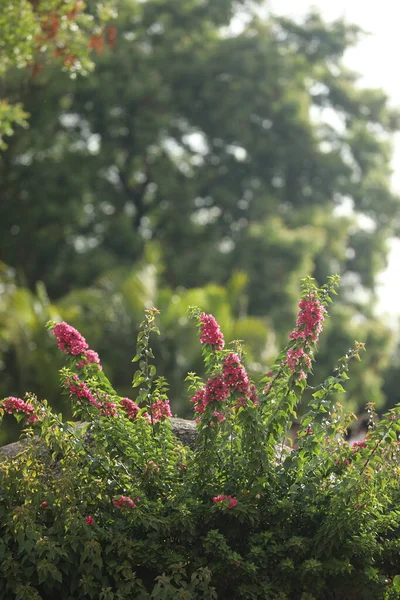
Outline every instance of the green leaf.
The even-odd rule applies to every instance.
[[[396,592],[400,592],[400,575],[396,575],[393,579],[393,588]]]

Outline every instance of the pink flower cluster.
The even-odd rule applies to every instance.
[[[364,441],[357,441],[352,444],[352,449],[353,453],[359,452],[357,451],[360,449],[367,448],[368,446],[366,442]]]
[[[240,361],[239,356],[235,353],[230,353],[225,359],[223,365],[222,375],[213,376],[206,382],[205,386],[196,392],[191,401],[194,405],[194,411],[198,414],[203,414],[207,406],[213,401],[222,402],[226,400],[230,393],[234,393],[239,394],[234,408],[238,408],[246,405],[248,399],[252,401],[254,404],[258,404],[257,390],[254,384],[251,384],[247,373]],[[225,419],[224,414],[214,409],[213,414],[220,422]]]
[[[25,401],[20,398],[12,397],[8,397],[10,398],[5,399],[3,403],[3,408],[6,413],[11,414],[14,412],[21,412],[30,415],[29,422],[35,422],[38,420],[36,416],[32,414],[34,410],[33,405]]]
[[[39,421],[39,419],[37,415],[33,414],[31,414],[27,420],[28,423],[35,423]]]
[[[220,402],[225,400],[229,393],[229,387],[225,380],[223,376],[219,375],[218,376],[212,377],[207,381],[205,388],[205,392],[206,404],[208,404],[212,401]]]
[[[300,310],[296,322],[296,326],[289,336],[290,340],[303,340],[305,346],[309,348],[311,343],[316,343],[322,330],[322,324],[325,319],[326,309],[321,303],[319,299],[311,292],[307,297],[302,299],[299,304]],[[284,361],[289,367],[292,372],[296,372],[296,367],[303,366],[308,370],[311,366],[311,359],[302,346],[295,349],[291,348],[287,351],[286,360]],[[306,370],[300,369],[298,373],[298,380],[307,378]]]
[[[224,380],[223,376],[220,375],[216,376],[212,376],[206,383],[204,387],[197,391],[190,401],[194,404],[194,411],[198,414],[203,414],[207,406],[212,402],[221,402],[227,399],[229,392],[229,385]],[[214,414],[220,421],[224,420],[222,413]]]
[[[75,375],[66,378],[64,385],[69,391],[71,395],[75,396],[80,401],[87,401],[101,412],[105,416],[115,417],[117,414],[117,407],[115,402],[110,401],[110,396],[107,394],[100,394],[94,395],[90,389],[84,381],[81,381],[77,375]]]
[[[152,419],[153,423],[156,423],[163,419],[172,417],[172,413],[170,407],[169,401],[166,397],[165,399],[159,399],[154,402],[152,406]]]
[[[93,364],[97,364],[99,370],[102,370],[102,367],[100,363],[100,359],[98,353],[90,349],[88,349],[83,353],[83,357],[82,358],[77,364],[77,368],[81,368],[93,363]]]
[[[223,367],[223,376],[225,381],[229,386],[231,391],[240,394],[234,408],[245,407],[248,399],[254,404],[258,406],[258,397],[256,385],[251,384],[247,373],[240,361],[239,356],[235,353],[231,353],[225,359]]]
[[[168,418],[172,416],[169,401],[168,399],[158,399],[153,403],[152,408],[152,420],[150,416],[146,411],[142,416],[149,422],[156,423],[165,418]],[[124,409],[126,413],[127,418],[131,420],[135,420],[141,408],[135,402],[128,398],[124,398],[121,400],[121,404]]]
[[[89,525],[93,525],[94,523],[95,522],[93,517],[91,516],[86,516],[85,518],[85,522]]]
[[[133,499],[129,497],[121,495],[119,498],[112,498],[112,503],[115,508],[136,508],[137,504],[140,500],[137,498]]]
[[[239,356],[235,353],[230,353],[225,359],[223,367],[223,374],[225,382],[229,385],[230,388],[246,396],[248,396],[250,392],[250,382],[246,371],[241,364]]]
[[[290,339],[302,339],[309,342],[309,341],[316,342],[322,330],[322,324],[325,319],[326,309],[316,297],[311,292],[308,296],[300,301],[299,306],[300,310],[296,322],[296,328],[290,333]]]
[[[109,396],[108,395],[104,395],[104,399],[100,400],[100,410],[104,416],[108,416],[113,417],[117,416],[118,412],[116,403],[109,400]]]
[[[213,501],[216,505],[217,504],[226,500],[229,500],[229,505],[226,507],[230,509],[234,507],[238,504],[238,500],[235,498],[229,495],[219,495],[214,497],[213,496]]]
[[[153,474],[159,472],[160,468],[153,460],[150,460],[147,464],[144,471],[144,474]]]
[[[202,312],[200,316],[201,326],[201,333],[200,342],[210,344],[214,346],[216,350],[222,350],[225,344],[224,337],[216,320],[213,315]]]
[[[54,326],[53,333],[56,337],[58,346],[60,350],[67,354],[77,355],[85,353],[85,352],[89,347],[84,337],[74,328],[64,321]]]
[[[308,369],[311,365],[311,360],[310,356],[306,353],[302,347],[298,347],[300,348],[294,349],[290,348],[287,352],[286,358],[286,362],[293,373],[297,369],[295,368],[301,364],[305,364]],[[299,378],[305,378],[305,374],[304,371],[300,371],[300,375]]]
[[[65,379],[64,385],[69,391],[71,395],[75,396],[79,400],[87,400],[91,404],[97,408],[100,407],[99,403],[85,382],[80,380],[77,375],[74,375]]]
[[[126,413],[126,418],[130,420],[135,420],[140,410],[141,410],[138,404],[126,397],[121,399],[121,404]],[[148,412],[143,412],[142,416],[146,421],[150,423],[151,419]]]
[[[126,397],[121,399],[121,404],[124,409],[126,413],[127,418],[130,419],[134,420],[136,418],[140,408],[135,402],[130,399]]]

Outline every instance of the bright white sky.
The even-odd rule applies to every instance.
[[[399,33],[400,7],[400,0],[329,0],[269,0],[268,5],[273,13],[294,17],[302,17],[313,7],[317,8],[325,19],[330,20],[343,17],[350,22],[358,25],[369,34],[353,49],[348,51],[345,57],[345,63],[363,76],[360,83],[368,87],[377,87],[385,90],[394,106],[400,106],[400,77],[398,65],[400,54],[400,37]],[[400,240],[392,240],[388,269],[381,277],[381,289],[380,312],[388,312],[393,315],[400,315],[400,280],[398,267],[400,263]],[[393,164],[393,188],[400,193],[400,134],[396,134]]]

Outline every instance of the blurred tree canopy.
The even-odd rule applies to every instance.
[[[215,313],[228,335],[248,341],[252,374],[261,373],[293,327],[301,278],[311,273],[321,284],[331,272],[343,275],[342,290],[323,338],[316,375],[325,376],[355,338],[368,344],[362,368],[354,372],[347,403],[354,409],[370,401],[383,404],[382,374],[388,363],[393,342],[389,330],[374,317],[376,276],[386,265],[389,240],[399,229],[399,199],[390,189],[391,135],[399,129],[399,112],[391,109],[383,91],[361,88],[357,75],[343,65],[344,52],[358,41],[361,30],[340,20],[327,25],[315,12],[300,23],[270,15],[262,19],[245,0],[120,0],[110,39],[95,59],[96,68],[87,78],[71,78],[52,62],[33,78],[13,68],[2,77],[10,99],[21,102],[30,115],[28,130],[17,130],[0,158],[0,258],[4,264],[0,297],[1,394],[22,393],[30,387],[55,400],[59,394],[55,383],[46,379],[56,353],[41,325],[47,316],[57,314],[81,329],[103,360],[117,387],[128,393],[135,329],[144,308],[154,304],[161,310],[162,338],[156,342],[160,372],[170,381],[174,411],[182,411],[182,378],[200,362],[193,329],[187,324],[186,307],[193,303]],[[97,2],[89,1],[84,15],[96,14]],[[0,57],[10,50],[0,45]]]
[[[58,62],[73,78],[78,73],[86,74],[93,69],[94,64],[90,55],[92,48],[101,53],[106,35],[109,42],[115,41],[114,26],[106,30],[105,25],[110,19],[116,16],[113,0],[108,0],[104,3],[97,2],[93,4],[92,11],[86,12],[84,0],[8,0],[0,0],[0,77],[8,73],[12,68],[19,69],[28,68],[28,76],[35,77],[43,70],[49,60]],[[8,94],[13,98],[12,88],[8,88],[8,79],[2,79],[0,83],[0,150],[6,147],[4,137],[12,135],[15,125],[26,126],[28,114],[24,111],[20,103],[9,103]]]

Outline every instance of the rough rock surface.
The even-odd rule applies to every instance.
[[[196,437],[196,430],[195,423],[192,421],[179,418],[172,418],[172,430],[175,436],[185,445],[189,447],[194,448]],[[29,441],[25,439],[7,445],[0,448],[0,461],[2,457],[12,458],[22,451],[23,451]],[[77,426],[78,428],[81,424],[77,422]]]

